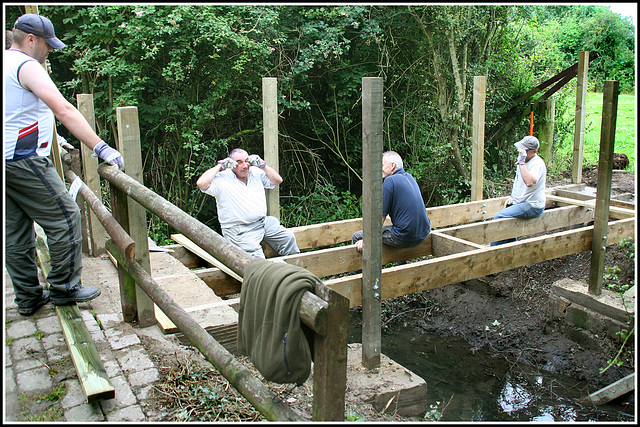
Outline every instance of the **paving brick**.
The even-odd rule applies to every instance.
[[[33,337],[27,337],[25,338],[17,339],[12,342],[10,346],[11,351],[11,355],[15,364],[19,360],[27,359],[26,358],[31,358],[30,353],[42,353],[44,349],[41,341]]]
[[[81,385],[78,379],[70,379],[63,382],[66,387],[66,393],[61,402],[62,408],[67,409],[77,406],[82,405],[86,403],[86,397],[83,390]]]
[[[34,369],[19,373],[16,373],[16,381],[18,388],[18,394],[25,393],[39,393],[49,391],[53,386],[51,376],[50,378],[48,368],[44,367],[40,368]]]
[[[137,372],[131,373],[128,378],[129,381],[132,387],[136,387],[145,386],[154,382],[159,379],[159,374],[157,368],[153,368]]]
[[[118,325],[123,323],[123,319],[122,314],[118,313],[116,314],[97,314],[97,320],[101,323],[103,330],[111,329],[114,325]]]
[[[33,321],[28,320],[19,321],[11,322],[6,330],[6,335],[7,337],[16,339],[31,336],[37,332],[36,326]]]
[[[47,350],[54,348],[68,348],[65,341],[64,336],[61,332],[59,333],[47,334],[45,331],[45,336],[41,340],[44,349]]]
[[[55,315],[52,316],[49,316],[44,318],[38,319],[36,322],[37,329],[48,335],[51,334],[62,334],[62,329],[59,318]]]
[[[123,371],[127,374],[134,372],[140,371],[154,367],[153,363],[145,353],[141,345],[123,350],[119,350],[114,352],[119,363]]]
[[[111,329],[105,332],[105,335],[111,346],[112,350],[119,350],[128,347],[136,345],[140,343],[139,337],[134,333],[128,334],[124,334],[121,330]]]
[[[108,414],[117,409],[121,409],[136,404],[137,400],[124,376],[120,376],[110,379],[110,381],[115,391],[115,397],[112,399],[107,399],[99,402],[104,413]]]
[[[5,421],[17,421],[16,415],[19,409],[19,403],[17,397],[17,385],[15,381],[14,373],[12,368],[6,368],[5,371],[5,379],[4,377],[5,385],[4,407],[5,413]]]
[[[30,370],[39,368],[44,367],[43,361],[46,361],[46,356],[43,354],[37,354],[39,355],[34,355],[30,358],[23,359],[15,363],[13,367],[15,373],[21,373]]]
[[[141,422],[146,420],[145,416],[139,405],[134,405],[129,407],[120,409],[110,412],[107,416],[107,421],[112,422],[124,422],[128,421],[133,422]]]
[[[69,410],[65,411],[65,419],[70,422],[81,422],[100,421],[104,421],[105,418],[102,412],[98,403],[93,403],[91,404],[84,404],[70,408]]]

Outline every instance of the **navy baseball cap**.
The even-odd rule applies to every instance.
[[[38,14],[24,14],[17,19],[13,28],[20,30],[28,34],[29,33],[42,37],[49,43],[53,49],[63,49],[66,45],[55,36],[54,26],[49,19]]]

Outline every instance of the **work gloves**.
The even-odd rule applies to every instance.
[[[504,204],[504,208],[506,208],[514,204],[515,203],[514,199],[510,196],[505,202]]]
[[[248,156],[248,161],[251,166],[255,166],[262,169],[266,166],[266,162],[257,155],[253,154]]]
[[[518,149],[519,155],[517,159],[516,164],[520,165],[521,164],[525,164],[527,153],[526,155],[526,150],[522,149]]]
[[[235,168],[238,164],[236,161],[229,157],[228,157],[224,159],[217,162],[221,165],[221,170],[231,169]]]
[[[117,166],[120,170],[124,170],[124,162],[121,154],[116,150],[110,147],[105,141],[102,141],[93,148],[94,153],[91,157],[98,157],[113,166]]]

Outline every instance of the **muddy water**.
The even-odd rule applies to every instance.
[[[585,383],[566,377],[553,374],[546,370],[553,367],[535,367],[507,360],[501,357],[493,357],[483,350],[473,351],[464,340],[457,338],[442,338],[426,335],[409,328],[398,327],[390,333],[382,333],[382,353],[423,378],[427,384],[427,405],[433,414],[440,416],[440,421],[514,421],[557,422],[608,421],[631,422],[635,420],[633,407],[626,407],[623,403],[597,406],[580,403],[580,398],[588,394]],[[350,342],[361,342],[361,322],[359,315],[352,313],[349,330]]]

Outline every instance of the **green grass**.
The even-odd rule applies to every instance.
[[[614,152],[626,154],[629,159],[629,165],[626,170],[635,173],[635,128],[635,95],[626,95],[620,94],[618,98],[618,108],[616,120],[616,130],[614,148]],[[583,156],[583,166],[598,165],[599,159],[603,93],[589,92],[587,95],[585,133]],[[571,140],[558,144],[554,156],[554,169],[562,171],[571,165],[573,148],[573,134],[571,134]]]
[[[636,127],[635,122],[635,95],[624,95],[620,94],[618,98],[618,107],[616,121],[616,128],[614,148],[614,152],[626,154],[629,159],[630,164],[627,170],[635,173],[635,131]],[[597,165],[599,158],[603,93],[589,93],[587,97],[584,150],[584,158],[583,165]]]

